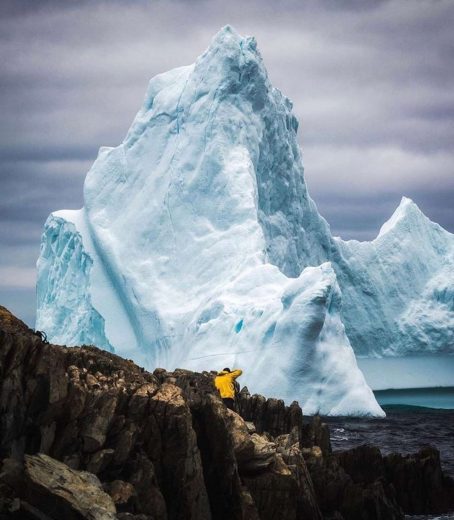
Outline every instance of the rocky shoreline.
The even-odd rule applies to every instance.
[[[238,414],[227,410],[214,390],[211,374],[178,370],[172,373],[159,369],[150,374],[131,362],[91,346],[71,348],[48,344],[4,308],[0,309],[0,518],[41,519],[125,519],[148,520],[181,519],[300,519],[401,519],[406,514],[434,514],[454,510],[454,481],[442,473],[438,450],[427,447],[412,455],[382,455],[377,447],[365,446],[341,452],[332,452],[328,427],[317,417],[307,419],[296,402],[287,407],[279,400],[253,395],[243,388],[238,400]]]

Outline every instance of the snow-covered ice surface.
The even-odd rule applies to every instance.
[[[38,268],[38,297],[37,328],[47,332],[51,340],[69,344],[93,342],[149,367],[213,369],[236,364],[245,370],[243,381],[250,390],[301,401],[306,413],[383,415],[357,364],[348,336],[359,353],[380,355],[397,351],[389,344],[370,342],[382,316],[390,322],[399,305],[403,316],[398,332],[402,337],[406,326],[422,343],[430,332],[431,314],[452,319],[452,284],[444,279],[440,256],[452,254],[452,236],[438,227],[439,240],[432,237],[432,223],[421,225],[419,240],[428,251],[418,268],[419,286],[407,289],[403,298],[392,294],[393,310],[381,309],[387,292],[401,290],[389,278],[414,263],[403,244],[399,255],[395,250],[405,231],[413,234],[413,222],[397,214],[372,244],[335,240],[307,192],[297,135],[297,122],[291,111],[291,102],[271,85],[253,38],[242,38],[228,26],[218,33],[205,53],[193,64],[152,78],[143,104],[122,144],[115,148],[102,148],[84,183],[84,209],[52,213],[46,222]],[[422,263],[435,259],[439,278]],[[444,336],[453,332],[443,329],[438,343],[445,348]],[[388,260],[394,272],[383,275]],[[442,291],[437,280],[447,285]],[[368,300],[376,302],[368,310]],[[423,298],[423,287],[430,299]]]

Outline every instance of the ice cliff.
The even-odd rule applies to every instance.
[[[143,104],[121,146],[101,149],[84,184],[84,209],[51,213],[46,223],[38,266],[38,297],[37,328],[46,331],[51,340],[69,344],[94,343],[150,367],[210,369],[233,365],[245,368],[245,381],[252,390],[301,401],[307,413],[383,415],[357,364],[349,338],[359,353],[379,355],[424,348],[427,335],[431,336],[432,314],[443,323],[435,349],[450,349],[445,340],[452,332],[444,318],[453,319],[452,280],[443,278],[450,257],[452,261],[453,236],[428,221],[412,203],[406,201],[372,244],[333,240],[328,225],[307,193],[291,102],[271,85],[253,38],[242,38],[228,26],[218,33],[207,50],[193,65],[176,69],[152,78]],[[424,247],[424,256],[415,259],[417,248]],[[405,340],[409,331],[418,341]],[[397,325],[397,311],[405,318]],[[395,331],[397,339],[391,344],[389,337]],[[403,280],[400,286],[393,279],[396,275]],[[439,279],[447,286],[440,290]],[[412,282],[405,288],[405,277]],[[417,241],[413,235],[416,222]]]

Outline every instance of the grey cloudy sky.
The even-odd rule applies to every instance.
[[[242,34],[255,35],[273,84],[291,98],[298,118],[309,191],[336,235],[363,240],[373,238],[404,195],[411,197],[430,218],[454,233],[454,4],[451,0],[329,1],[240,0],[218,1],[187,0],[153,1],[77,1],[1,0],[0,13],[0,303],[9,307],[33,326],[35,269],[42,225],[52,210],[81,207],[83,180],[101,145],[113,146],[120,143],[142,101],[149,78],[168,69],[193,62],[223,25],[230,23]]]

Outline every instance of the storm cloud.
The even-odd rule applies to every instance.
[[[33,325],[35,265],[43,223],[52,210],[81,207],[83,180],[101,145],[115,146],[120,143],[141,103],[150,77],[174,67],[192,63],[223,25],[230,23],[242,34],[255,35],[273,84],[292,99],[299,123],[308,189],[335,234],[345,238],[372,239],[404,195],[411,197],[428,217],[454,232],[454,35],[454,3],[447,1],[248,1],[98,1],[82,2],[3,0],[0,6],[0,176],[0,301]]]

